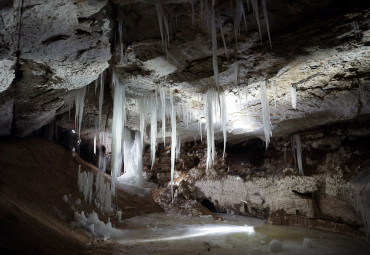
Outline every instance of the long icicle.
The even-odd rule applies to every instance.
[[[171,140],[171,185],[171,193],[172,203],[174,199],[173,193],[173,189],[174,169],[175,164],[176,148],[176,135],[177,137],[176,130],[176,110],[174,106],[174,103],[172,91],[170,91],[170,95],[171,111],[171,133],[172,131]]]
[[[215,20],[215,12],[214,8],[215,4],[215,0],[212,0],[211,19],[211,24],[212,42],[213,61],[213,67],[215,83],[216,83],[217,90],[219,90],[219,76],[217,60],[217,34]]]
[[[100,73],[100,83],[99,100],[99,114],[98,125],[99,129],[98,132],[101,132],[102,128],[102,110],[104,95],[104,82],[105,84],[104,77],[104,71],[101,75]]]
[[[152,161],[151,168],[152,170],[155,160],[156,147],[157,129],[157,91],[155,91],[151,97],[151,104],[150,102],[151,110],[151,159]]]
[[[272,48],[272,44],[270,34],[269,23],[267,10],[266,5],[266,0],[261,0],[262,4],[263,10],[266,26],[267,31],[270,44],[271,50]]]
[[[269,108],[269,104],[267,96],[266,84],[265,80],[264,82],[261,82],[260,89],[261,100],[262,110],[262,116],[264,131],[266,146],[266,150],[267,150],[270,140],[271,135],[272,137],[271,124]]]
[[[161,112],[162,123],[163,141],[164,146],[165,146],[166,128],[166,104],[165,91],[163,87],[160,87],[159,92],[160,92],[161,108],[162,109]]]
[[[75,114],[75,123],[76,127],[78,123],[78,137],[80,140],[80,133],[82,124],[82,120],[84,108],[84,104],[86,92],[86,87],[88,86],[86,86],[82,88],[77,90],[75,96],[75,107],[76,105]]]
[[[113,195],[115,194],[116,188],[117,177],[120,175],[122,166],[122,149],[123,129],[125,125],[124,106],[125,108],[125,88],[121,84],[118,78],[113,71],[112,79],[112,83],[114,91],[113,109],[112,132],[112,144],[111,167],[112,183],[111,181],[112,188],[111,190]]]

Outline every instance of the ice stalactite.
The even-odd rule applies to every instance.
[[[124,51],[123,47],[122,32],[123,34],[122,22],[119,22],[119,29],[118,27],[119,32],[120,48],[120,64],[124,63],[124,56],[123,51]]]
[[[190,6],[191,4],[192,16],[191,14],[192,20],[192,25],[194,28],[195,22],[195,16],[194,5],[193,0],[189,0]]]
[[[260,23],[259,16],[259,11],[258,4],[257,0],[251,0],[253,12],[255,13],[256,19],[257,24],[258,28],[261,41],[262,44],[262,36]]]
[[[207,158],[206,169],[208,170],[209,167],[211,167],[214,161],[216,152],[215,149],[215,143],[214,138],[215,132],[214,128],[216,123],[220,121],[222,131],[224,136],[224,152],[226,147],[226,106],[225,97],[224,93],[215,91],[214,89],[210,89],[204,94],[205,102],[205,112],[207,135]]]
[[[206,169],[208,172],[208,169],[212,164],[214,160],[214,152],[215,148],[214,141],[214,136],[213,115],[213,109],[212,105],[213,105],[215,91],[210,89],[205,95],[205,116],[206,120],[207,140],[207,156]]]
[[[99,172],[96,177],[95,186],[95,197],[94,202],[97,208],[99,208],[102,212],[106,213],[110,213],[113,211],[111,205],[112,204],[111,187],[109,182],[105,182],[105,178],[103,173]]]
[[[217,54],[217,35],[216,26],[215,7],[215,0],[212,0],[211,20],[211,24],[212,40],[212,46],[213,64],[213,73],[217,89],[219,89],[219,78],[218,73]]]
[[[222,20],[220,16],[218,16],[217,20],[217,24],[218,24],[222,39],[224,47],[225,54],[228,58],[228,52],[226,43],[224,34],[223,29]]]
[[[225,94],[223,93],[221,93],[220,101],[221,119],[221,123],[223,134],[224,143],[223,156],[224,159],[225,155],[226,145],[227,139],[227,137],[226,130],[227,132],[226,123],[227,125],[226,120],[226,101]]]
[[[84,108],[86,91],[86,86],[82,88],[75,91],[75,125],[77,130],[77,124],[78,126],[78,137],[80,140],[80,133],[82,124],[82,120]]]
[[[151,95],[150,100],[151,120],[151,161],[152,159],[151,168],[152,170],[155,160],[156,149],[157,131],[157,107],[158,103],[157,96],[157,91],[156,91]]]
[[[166,53],[167,59],[168,57],[168,53],[169,35],[169,27],[168,18],[163,8],[163,7],[162,3],[156,3],[156,7],[158,20],[160,31],[162,42],[163,51]],[[163,30],[166,29],[166,31]]]
[[[267,32],[270,44],[271,49],[272,47],[271,37],[270,34],[269,23],[267,9],[266,4],[266,0],[261,0],[263,12],[266,25]]]
[[[123,142],[124,150],[124,168],[125,172],[123,176],[120,177],[120,179],[127,183],[129,183],[141,187],[143,186],[142,167],[142,157],[143,153],[142,148],[142,144],[140,138],[140,132],[138,131],[135,132],[134,139],[132,137],[132,132],[126,128],[124,134],[124,144]]]
[[[126,99],[125,94],[125,89],[114,72],[113,73],[112,78],[113,92],[114,96],[113,105],[112,135],[111,158],[111,164],[112,186],[112,194],[114,195],[115,193],[117,178],[120,175],[122,166],[122,150],[123,132],[125,125],[126,118],[125,103]]]
[[[175,158],[177,161],[180,157],[181,144],[181,140],[180,135],[177,136],[176,149],[176,154]]]
[[[275,79],[273,79],[272,82],[273,97],[274,99],[274,111],[276,115],[277,107],[277,83]]]
[[[293,86],[291,86],[291,90],[290,92],[291,96],[291,100],[292,108],[295,109],[296,109],[297,97],[296,92],[296,88],[293,84]]]
[[[142,173],[143,167],[143,145],[140,141],[140,132],[136,131],[135,134],[135,146],[136,152],[137,168],[135,172],[135,176],[136,184],[137,186],[142,187],[143,185],[143,177]]]
[[[177,134],[176,129],[176,109],[174,105],[174,101],[172,91],[170,91],[170,95],[171,111],[171,184],[170,182],[171,188],[171,194],[172,202],[174,198],[173,189],[174,169],[175,165],[176,145]]]
[[[200,135],[201,143],[202,141],[202,134],[203,130],[202,129],[201,117],[201,113],[200,108],[201,110],[201,105],[200,96],[198,96],[198,123],[199,127],[198,125]]]
[[[100,74],[99,79],[100,77],[99,84],[100,82],[99,99],[99,105],[98,112],[99,110],[98,121],[98,132],[102,131],[102,110],[104,95],[104,89],[105,81],[104,77],[105,73],[104,72]]]
[[[266,146],[266,150],[267,150],[270,140],[271,135],[272,137],[271,121],[270,119],[269,102],[267,97],[266,82],[261,82],[260,89],[261,100],[262,110],[262,119],[263,123],[264,131]]]
[[[165,91],[163,87],[160,87],[159,90],[161,105],[161,113],[162,125],[162,129],[163,143],[165,147],[166,128],[166,100]]]
[[[294,134],[292,138],[292,142],[293,154],[294,152],[296,163],[297,161],[299,175],[302,176],[304,175],[302,163],[302,149],[300,135],[298,134]]]

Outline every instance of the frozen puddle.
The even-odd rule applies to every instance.
[[[221,215],[225,221],[218,221],[210,217],[194,217],[160,214],[153,214],[124,220],[125,230],[114,229],[111,240],[120,244],[113,249],[112,254],[231,254],[334,254],[370,254],[370,250],[367,243],[353,238],[332,233],[301,228],[269,225],[262,220],[240,216]]]

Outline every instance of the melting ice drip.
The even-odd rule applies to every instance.
[[[272,136],[271,124],[269,106],[269,102],[267,97],[266,82],[261,82],[260,89],[261,100],[262,110],[262,119],[264,128],[264,132],[266,145],[266,151],[267,149],[270,141],[270,137]]]
[[[85,171],[81,172],[81,165],[79,165],[78,174],[78,183],[79,191],[83,194],[85,202],[92,203],[94,197],[94,202],[97,208],[98,208],[103,212],[108,213],[112,213],[111,202],[111,191],[109,182],[106,183],[103,173],[98,173],[95,184],[95,193],[93,193],[93,179],[94,177],[92,172],[87,172]]]
[[[211,167],[214,161],[216,152],[215,147],[214,134],[215,136],[214,126],[221,124],[221,128],[223,132],[224,144],[224,152],[225,154],[226,142],[226,106],[225,97],[224,93],[220,93],[210,88],[204,96],[205,100],[205,112],[207,135],[207,158],[206,169],[208,170],[209,167]]]

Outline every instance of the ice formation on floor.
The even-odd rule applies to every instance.
[[[99,172],[97,175],[95,183],[95,194],[93,191],[93,186],[94,176],[92,172],[82,171],[81,173],[81,165],[79,165],[78,174],[78,184],[79,190],[83,195],[85,202],[92,203],[94,201],[95,206],[100,210],[105,213],[111,213],[113,210],[111,206],[111,196],[112,194],[109,182],[105,182],[105,178],[103,173]]]
[[[96,177],[95,185],[95,189],[94,198],[95,196],[94,202],[96,207],[101,211],[105,213],[111,213],[113,210],[111,206],[112,201],[111,192],[111,187],[109,182],[105,182],[105,178],[103,173],[99,172]]]
[[[270,137],[272,136],[271,124],[269,106],[269,102],[267,97],[266,82],[261,82],[260,85],[261,104],[262,106],[262,119],[263,123],[264,131],[266,146],[266,151],[267,149],[270,141]]]
[[[81,172],[81,165],[79,165],[78,174],[78,181],[79,193],[80,191],[83,195],[85,202],[91,203],[92,202],[93,192],[93,173],[91,172],[87,172],[85,171]]]
[[[86,217],[84,211],[81,211],[81,213],[76,212],[75,210],[74,217],[78,226],[83,228],[91,233],[94,237],[103,238],[106,240],[110,238],[112,234],[113,230],[113,228],[109,218],[107,223],[103,223],[105,222],[99,220],[97,213],[93,211],[93,212],[89,214],[87,218]]]

